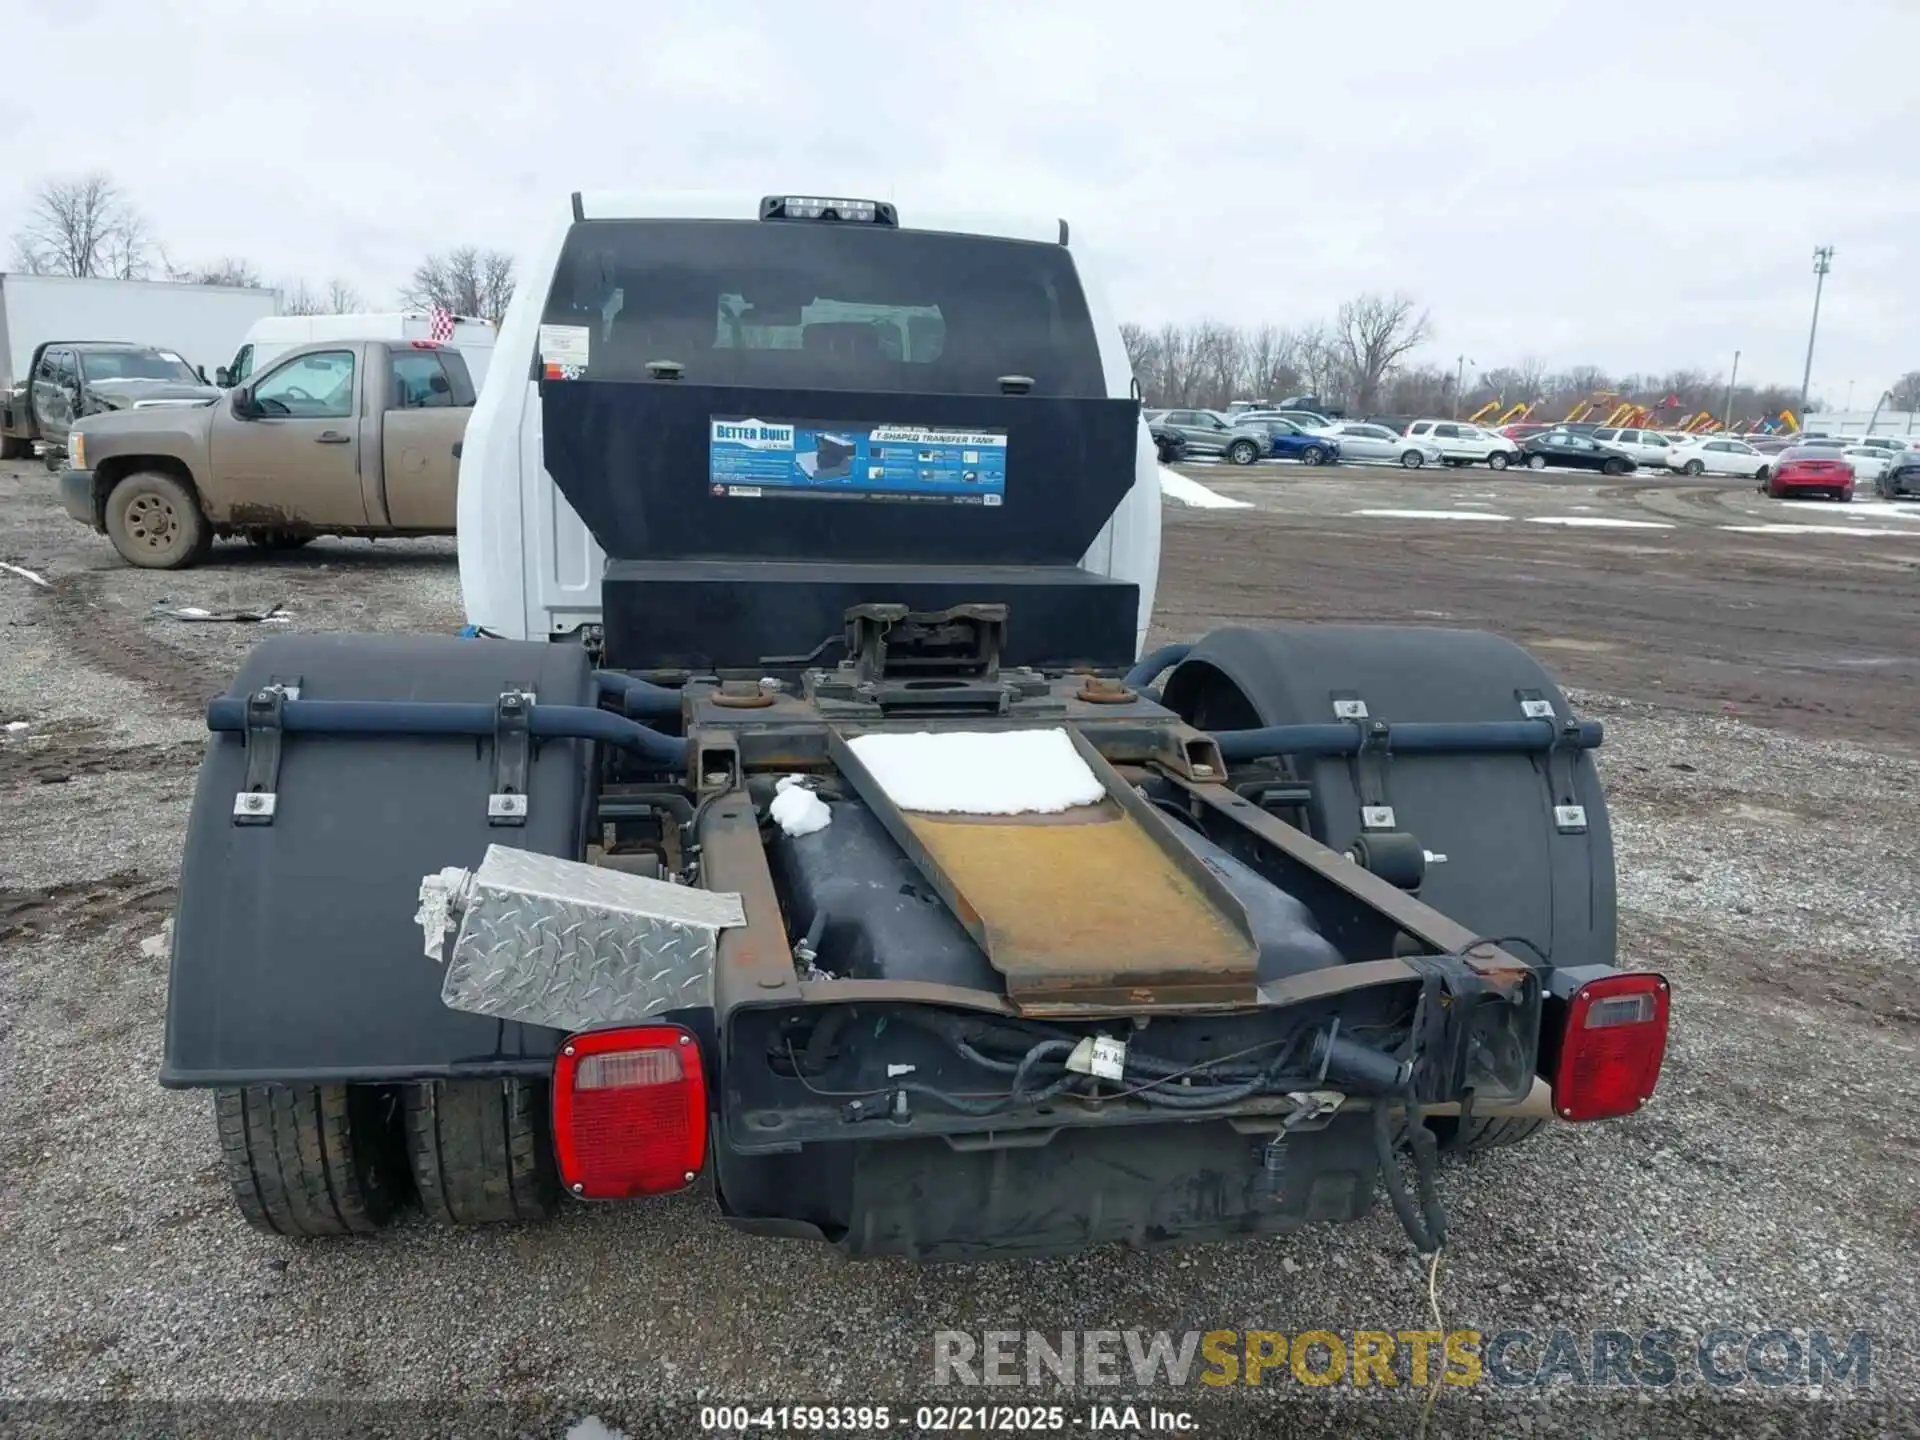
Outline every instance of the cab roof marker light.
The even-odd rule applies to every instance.
[[[812,220],[877,224],[897,227],[897,212],[891,204],[869,200],[813,196],[767,196],[760,203],[760,219]]]

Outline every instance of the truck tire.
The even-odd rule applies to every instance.
[[[556,1210],[561,1195],[552,1148],[545,1085],[516,1079],[422,1082],[404,1090],[406,1143],[414,1181],[427,1216],[445,1225],[470,1225],[543,1220]]]
[[[189,485],[172,475],[159,471],[136,471],[116,482],[105,504],[105,530],[116,550],[129,563],[140,568],[182,569],[202,562],[211,549],[214,535]]]
[[[1490,1116],[1477,1117],[1471,1121],[1466,1141],[1466,1149],[1472,1152],[1511,1147],[1532,1138],[1544,1130],[1548,1122],[1538,1118]],[[1459,1121],[1457,1116],[1433,1116],[1426,1121],[1428,1128],[1433,1131],[1443,1152],[1452,1145],[1458,1133]]]
[[[267,1233],[292,1237],[367,1235],[377,1231],[389,1220],[405,1194],[405,1174],[397,1140],[393,1091],[369,1086],[313,1085],[263,1085],[215,1091],[215,1112],[224,1164],[237,1206],[250,1226]]]

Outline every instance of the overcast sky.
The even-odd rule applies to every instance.
[[[542,234],[576,188],[822,190],[1061,214],[1110,254],[1106,285],[1126,319],[1309,322],[1359,290],[1404,290],[1432,311],[1431,363],[1485,369],[1534,354],[1555,368],[1591,362],[1617,373],[1685,366],[1724,371],[1738,348],[1742,379],[1799,382],[1813,294],[1812,248],[1834,245],[1814,369],[1815,390],[1857,402],[1920,363],[1920,0],[1610,0],[1371,0],[1151,5],[1131,0],[627,0],[401,6],[386,0],[7,0],[0,107],[0,233],[13,233],[40,178],[101,168],[125,185],[177,262],[243,255],[271,279],[343,277],[383,305],[425,251],[464,241],[519,250]]]

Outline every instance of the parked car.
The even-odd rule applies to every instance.
[[[1657,469],[1670,469],[1676,442],[1655,429],[1602,427],[1593,431],[1589,438],[1599,443],[1621,450],[1634,459],[1637,465]]]
[[[1743,437],[1749,445],[1762,454],[1775,455],[1795,444],[1794,438],[1790,436],[1767,435],[1755,437]]]
[[[1277,458],[1287,458],[1311,465],[1338,462],[1343,456],[1344,447],[1331,428],[1309,429],[1292,420],[1254,416],[1242,419],[1243,425],[1263,427],[1267,434],[1271,454]]]
[[[1241,424],[1236,416],[1231,420],[1211,410],[1191,409],[1170,409],[1158,418],[1162,424],[1179,435],[1189,455],[1219,455],[1235,464],[1250,465],[1273,454],[1272,443],[1267,427]]]
[[[1859,438],[1855,444],[1882,450],[1891,455],[1896,455],[1914,448],[1913,442],[1902,437],[1890,435],[1867,435]]]
[[[1516,422],[1499,428],[1498,433],[1518,444],[1533,435],[1547,432],[1555,428],[1551,423],[1541,422]]]
[[[1762,493],[1777,499],[1817,492],[1848,503],[1854,498],[1855,475],[1851,464],[1840,451],[1828,446],[1796,446],[1778,455],[1769,473],[1762,477],[1760,487]]]
[[[1669,463],[1674,469],[1691,476],[1707,474],[1763,479],[1780,456],[1770,456],[1743,440],[1722,436],[1696,437],[1686,444],[1676,446]]]
[[[1331,432],[1340,422],[1321,412],[1297,408],[1284,409],[1269,413],[1278,418],[1285,419],[1304,429]]]
[[[1909,496],[1920,496],[1920,449],[1909,448],[1894,456],[1887,467],[1879,476],[1875,483],[1876,492],[1883,499],[1894,500]]]
[[[1444,454],[1437,443],[1424,437],[1407,437],[1385,425],[1369,422],[1342,422],[1331,432],[1340,445],[1342,459],[1395,464],[1412,469],[1444,463]]]
[[[1427,440],[1440,448],[1446,464],[1456,466],[1483,463],[1496,470],[1502,470],[1519,459],[1519,449],[1510,439],[1465,422],[1425,419],[1419,419],[1408,425],[1406,438]]]
[[[460,449],[477,396],[460,352],[425,342],[324,342],[293,350],[249,382],[209,404],[124,409],[85,417],[74,427],[58,485],[64,509],[76,520],[106,534],[125,561],[144,568],[177,569],[203,561],[217,536],[239,536],[264,549],[293,550],[318,535],[417,536],[454,534]]]
[[[1876,483],[1889,467],[1893,456],[1892,452],[1863,444],[1847,446],[1842,453],[1852,466],[1857,482]]]
[[[1160,463],[1165,464],[1175,463],[1184,458],[1186,453],[1186,444],[1179,432],[1158,418],[1149,418],[1148,422],[1150,434],[1153,440]]]
[[[1623,451],[1600,443],[1588,436],[1557,428],[1528,438],[1519,446],[1527,467],[1538,470],[1554,465],[1570,468],[1595,470],[1610,475],[1628,474],[1635,469],[1634,459]]]

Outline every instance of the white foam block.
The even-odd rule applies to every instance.
[[[997,732],[954,732],[863,735],[848,744],[890,800],[902,810],[939,814],[1006,815],[1059,812],[1102,800],[1104,787],[1062,728]]]

